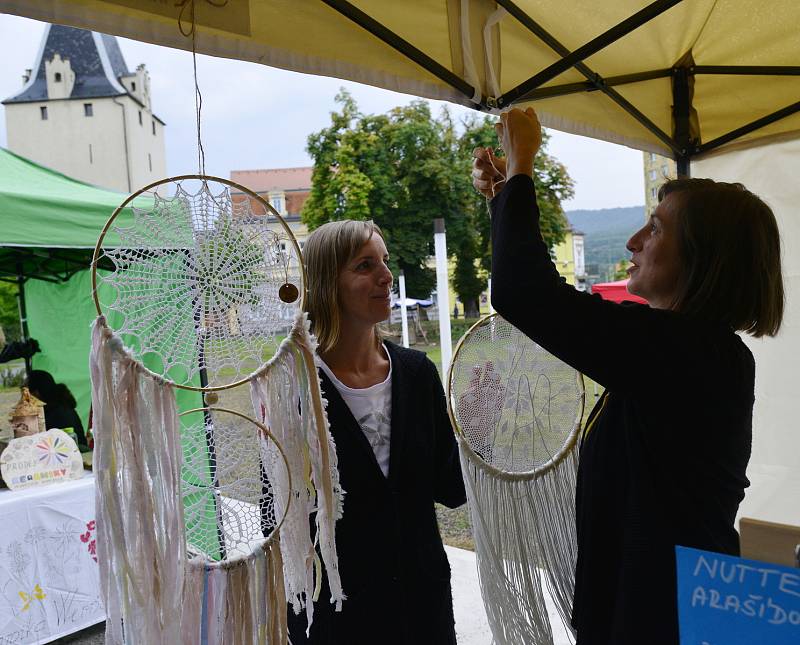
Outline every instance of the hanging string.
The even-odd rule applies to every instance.
[[[178,26],[182,36],[191,37],[192,49],[193,75],[195,90],[196,129],[198,162],[198,174],[205,175],[205,156],[202,143],[201,124],[202,96],[199,85],[197,69],[196,34],[196,0],[176,0],[175,5],[179,9]],[[213,7],[221,8],[226,6],[229,0],[203,0]],[[188,9],[188,24],[184,17]]]

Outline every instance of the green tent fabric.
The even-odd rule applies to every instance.
[[[125,195],[86,184],[36,164],[5,149],[0,148],[0,216],[3,226],[0,232],[0,246],[93,249],[100,231],[108,218],[124,199]]]
[[[99,234],[109,217],[127,196],[83,183],[0,148],[0,278],[15,281],[22,275],[29,336],[38,339],[41,351],[32,358],[32,368],[49,371],[58,382],[66,384],[76,398],[78,414],[86,428],[91,404],[89,361],[91,324],[97,315],[92,296],[90,264],[92,253]],[[220,555],[218,536],[207,534],[200,529],[209,525],[205,518],[215,518],[217,510],[212,492],[213,482],[209,474],[195,482],[201,489],[186,500],[195,508],[195,526],[187,526],[193,545],[215,557]],[[185,410],[201,406],[203,400],[197,392],[176,390],[178,409]],[[131,212],[123,212],[117,217],[116,224],[129,225],[133,222]],[[144,206],[151,204],[148,198],[138,198],[135,203]],[[109,244],[119,243],[112,232],[105,240]],[[205,436],[194,441],[205,447]],[[197,445],[187,447],[197,451]]]
[[[30,336],[39,340],[42,351],[33,358],[34,367],[50,371],[57,380],[66,383],[77,397],[79,414],[85,425],[88,418],[89,404],[88,354],[89,344],[89,326],[95,315],[91,294],[89,263],[99,232],[116,207],[125,199],[124,195],[85,184],[0,148],[0,277],[10,280],[24,279],[24,292]]]
[[[124,200],[126,195],[89,185],[37,164],[5,149],[0,148],[0,250],[0,278],[8,280],[22,273],[27,277],[48,280],[66,280],[78,270],[87,268],[100,231],[109,217]],[[123,211],[116,220],[120,224],[130,223],[130,211]],[[113,244],[118,241],[112,233],[107,242]]]

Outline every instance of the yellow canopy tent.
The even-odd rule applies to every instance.
[[[672,156],[686,172],[690,158],[733,142],[744,142],[800,130],[800,4],[795,0],[776,0],[765,4],[746,0],[618,0],[599,2],[595,0],[411,0],[180,0],[0,0],[2,11],[185,49],[192,44],[178,29],[179,15],[188,23],[193,1],[198,23],[197,50],[202,53],[245,60],[306,73],[332,76],[426,97],[447,100],[486,110],[533,103],[546,126]]]
[[[192,6],[197,10],[197,51],[307,73],[337,77],[425,97],[447,100],[489,111],[513,105],[533,105],[547,126],[677,158],[680,172],[688,173],[690,160],[700,158],[694,169],[707,176],[743,182],[755,188],[776,209],[784,240],[784,267],[789,304],[783,332],[776,340],[748,341],[758,363],[753,455],[749,473],[754,484],[743,505],[743,514],[800,525],[800,433],[796,432],[795,367],[800,350],[800,222],[795,213],[800,193],[795,171],[800,150],[800,1],[776,0],[766,3],[743,0],[570,0],[205,0],[0,0],[1,11],[190,50],[191,40],[180,33],[179,20],[187,24]]]

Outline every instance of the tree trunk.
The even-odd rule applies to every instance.
[[[475,319],[480,317],[479,303],[479,299],[477,298],[470,298],[464,301],[464,318],[471,318]]]

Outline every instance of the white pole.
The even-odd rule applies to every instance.
[[[443,378],[446,377],[452,357],[452,345],[450,321],[449,294],[449,287],[445,227],[444,219],[436,218],[434,222],[434,238],[437,284],[439,324],[442,371]]]
[[[408,348],[409,344],[406,298],[406,291],[404,273],[401,269],[399,276],[399,285],[401,318],[402,328],[402,341],[403,347]]]
[[[492,305],[491,298],[491,288],[492,280],[490,276],[488,279],[487,289],[488,291],[488,297],[489,313],[491,314],[495,313]]]

